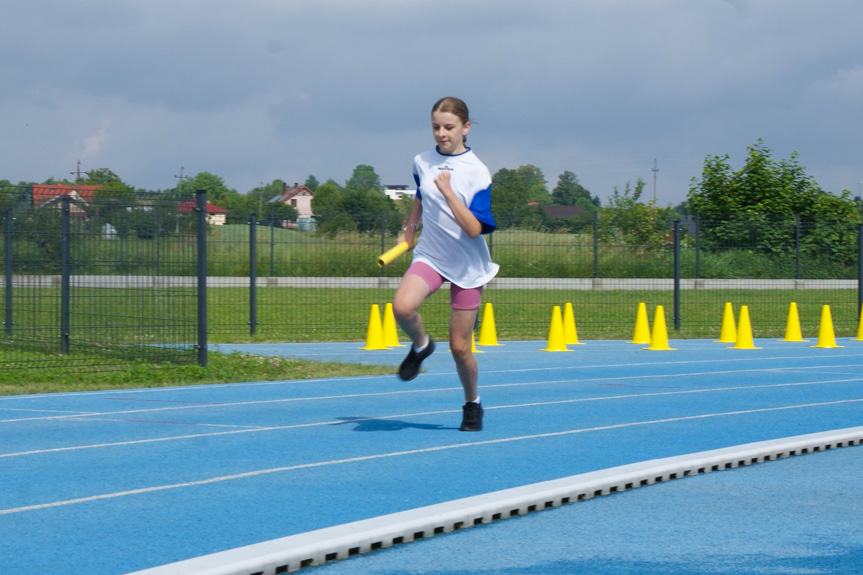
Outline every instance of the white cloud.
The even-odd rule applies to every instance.
[[[658,158],[660,201],[680,202],[707,154],[731,154],[733,162],[760,136],[781,158],[799,150],[802,165],[829,191],[855,186],[863,173],[860,163],[863,81],[862,5],[856,0],[831,0],[828,6],[801,0],[778,3],[738,0],[633,2],[629,0],[439,1],[433,9],[419,0],[324,0],[310,4],[272,0],[121,3],[93,0],[71,4],[54,0],[22,3],[5,2],[0,29],[0,51],[17,56],[0,60],[0,82],[13,88],[0,91],[0,144],[6,167],[0,178],[39,181],[71,171],[81,155],[92,167],[109,167],[134,187],[169,188],[181,164],[189,173],[212,171],[241,192],[276,178],[302,182],[309,174],[344,182],[358,163],[372,164],[387,183],[409,183],[411,156],[431,144],[427,108],[444,93],[465,97],[477,121],[470,142],[493,170],[530,163],[540,166],[552,187],[561,171],[572,170],[593,193],[602,196],[640,177],[652,183],[653,159]]]
[[[108,130],[110,123],[106,118],[97,132],[84,138],[81,143],[82,150],[80,154],[80,159],[85,160],[90,158],[99,154],[108,139]]]

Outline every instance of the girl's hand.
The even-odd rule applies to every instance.
[[[451,176],[448,171],[443,171],[436,177],[434,181],[436,186],[443,195],[448,198],[454,195],[450,182]]]
[[[399,235],[396,242],[397,244],[406,241],[410,247],[410,249],[414,249],[416,242],[416,237],[417,229],[416,225],[412,224],[407,226],[403,232]]]
[[[469,237],[474,238],[480,235],[482,227],[479,221],[461,201],[452,189],[450,181],[451,177],[450,172],[443,171],[435,178],[434,182],[444,197],[459,225]]]

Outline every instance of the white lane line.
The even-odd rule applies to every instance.
[[[301,385],[311,383],[323,383],[354,382],[385,377],[378,375],[364,375],[330,378],[280,380],[256,382],[246,382],[165,386],[159,387],[60,393],[50,394],[50,399],[73,397],[77,398],[102,395],[143,394],[183,391],[212,391],[215,386],[222,389],[270,386]],[[726,357],[693,360],[671,361],[666,360],[629,363],[614,362],[586,365],[548,366],[516,369],[512,368],[499,370],[483,369],[484,374],[524,373],[562,370],[576,370],[676,365],[711,364],[719,363],[728,364],[755,362],[826,359],[822,357],[801,355],[786,355],[747,357],[740,355],[730,355]],[[45,394],[30,394],[0,396],[0,403],[47,398]],[[853,357],[860,357],[860,353],[842,352],[829,355],[831,359]],[[419,377],[456,375],[455,371],[424,373]],[[823,366],[812,366],[812,368],[858,366],[863,364],[844,364],[840,365],[828,364]],[[510,354],[526,353],[535,354],[535,350],[531,349],[526,351],[512,350],[504,352]],[[773,368],[779,370],[783,368]]]
[[[303,397],[216,403],[200,403],[130,410],[73,413],[65,415],[59,415],[5,419],[0,419],[0,423],[15,423],[35,421],[71,419],[95,417],[111,417],[121,415],[214,408],[239,407],[254,405],[286,403],[305,401],[318,401],[338,399],[347,399],[428,393],[449,392],[462,389],[459,387],[444,387],[446,388],[408,389],[393,391],[360,393]],[[574,383],[579,384],[624,381],[630,382],[647,380],[714,376],[781,372],[785,368],[761,368],[749,370],[715,370],[674,374],[628,375],[612,377],[574,378],[495,384],[481,384],[484,389],[527,387],[552,384],[561,384]],[[814,366],[810,369],[824,369],[825,366]],[[855,380],[863,382],[863,377]]]
[[[361,418],[347,422],[340,420],[335,420],[278,426],[267,426],[249,427],[216,432],[189,434],[166,437],[72,446],[0,454],[0,459],[25,456],[103,448],[117,447],[213,437],[294,429],[389,419],[398,419],[455,413],[462,411],[459,409],[422,412]],[[858,378],[817,382],[802,382],[704,389],[624,394],[609,396],[592,397],[492,406],[486,407],[486,411],[493,410],[512,409],[542,406],[645,398],[667,396],[685,395],[793,387],[798,387],[856,382],[860,382]],[[94,421],[124,421],[98,418]]]
[[[863,398],[836,401],[791,405],[777,407],[714,413],[617,424],[488,440],[377,454],[257,470],[199,480],[123,491],[0,510],[0,516],[41,510],[170,490],[186,488],[244,479],[291,471],[354,463],[419,454],[423,454],[458,449],[564,436],[592,432],[662,424],[713,418],[828,406],[863,402]]]

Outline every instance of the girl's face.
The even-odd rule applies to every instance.
[[[470,122],[463,123],[461,119],[453,113],[437,111],[432,114],[432,122],[433,134],[439,150],[443,154],[452,155],[461,153],[467,150],[464,141],[470,129]]]

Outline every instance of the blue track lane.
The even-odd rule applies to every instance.
[[[480,348],[481,393],[487,414],[483,433],[459,433],[462,395],[446,345],[441,345],[415,381],[403,384],[394,376],[271,382],[0,398],[0,573],[51,572],[115,575],[315,529],[493,491],[641,461],[778,438],[856,426],[863,422],[863,342],[840,340],[844,348],[822,349],[803,343],[756,340],[757,350],[731,350],[726,343],[673,340],[676,351],[652,351],[624,342],[588,341],[569,352],[542,352],[543,342],[504,342],[505,346]],[[534,553],[524,534],[506,540],[510,524],[527,525],[571,513],[599,512],[590,521],[600,525],[603,511],[637,529],[666,517],[674,497],[692,497],[682,510],[704,505],[703,515],[736,513],[711,507],[713,498],[687,494],[701,485],[738,494],[751,493],[750,504],[767,505],[769,498],[760,486],[781,469],[810,489],[815,502],[825,491],[818,473],[795,471],[795,465],[835,468],[859,448],[797,458],[806,463],[778,462],[651,487],[459,533],[381,553],[318,568],[333,573],[421,546],[458,545],[479,533],[502,538],[506,554]],[[398,365],[406,350],[363,351],[355,344],[219,346],[224,349],[315,359]],[[617,559],[640,570],[611,569],[607,573],[653,573],[631,537]],[[572,559],[544,557],[544,568]],[[509,573],[504,565],[488,565],[488,573]],[[365,572],[410,573],[385,566]],[[859,544],[863,520],[856,521],[854,540]],[[483,573],[468,567],[439,573]]]

